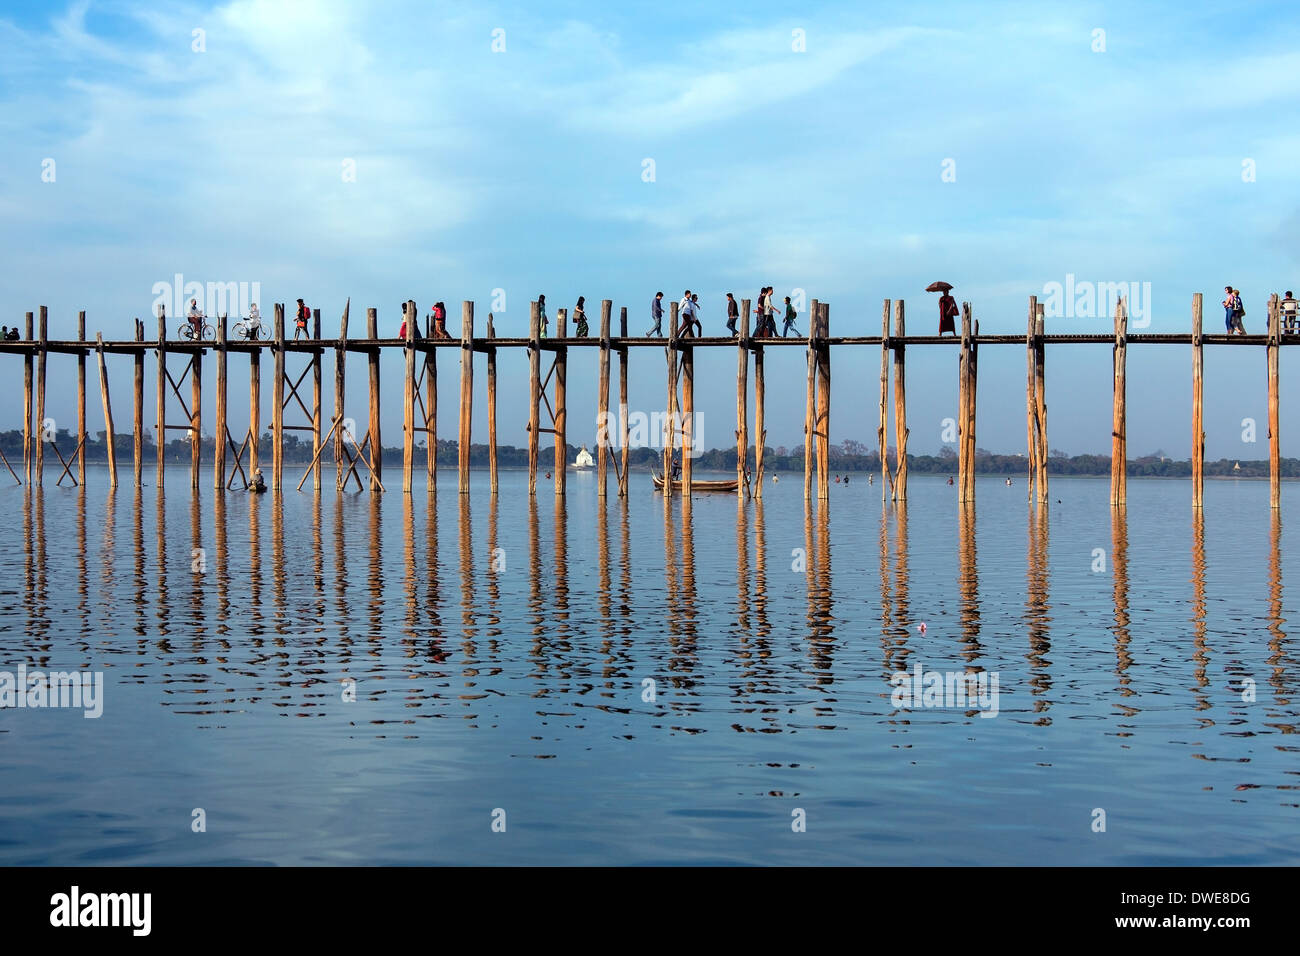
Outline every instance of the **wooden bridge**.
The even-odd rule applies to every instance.
[[[697,337],[680,329],[677,303],[670,303],[667,338],[628,337],[627,308],[620,308],[618,334],[611,334],[612,300],[602,301],[598,336],[576,339],[567,334],[567,310],[557,310],[557,336],[543,339],[537,301],[531,304],[528,338],[496,338],[490,313],[484,337],[474,336],[474,302],[463,302],[460,339],[421,336],[414,302],[407,302],[405,338],[379,338],[376,309],[367,309],[365,338],[349,338],[350,300],[343,310],[338,338],[320,338],[320,310],[314,312],[311,338],[285,339],[285,306],[276,304],[272,340],[230,339],[225,315],[219,318],[214,340],[168,339],[164,309],[157,316],[157,339],[145,340],[145,323],[135,319],[135,338],[123,341],[87,340],[84,312],[80,312],[75,340],[49,339],[46,307],[25,314],[25,339],[0,342],[0,352],[23,357],[23,479],[0,452],[0,458],[18,483],[42,484],[46,444],[63,466],[57,482],[85,483],[86,361],[97,355],[111,487],[118,481],[107,355],[130,355],[133,361],[134,480],[139,485],[144,465],[144,362],[152,350],[158,365],[155,421],[158,483],[163,483],[167,429],[186,431],[192,440],[191,488],[200,488],[203,360],[210,352],[216,364],[214,488],[246,487],[261,461],[261,358],[269,350],[273,362],[271,422],[271,490],[285,489],[283,433],[304,430],[312,435],[313,459],[297,485],[321,489],[324,449],[332,446],[336,488],[356,485],[384,491],[379,354],[387,348],[404,353],[402,491],[412,493],[417,432],[426,435],[426,487],[436,489],[438,353],[454,349],[459,359],[458,485],[468,495],[475,355],[486,357],[490,491],[497,493],[496,358],[498,348],[526,348],[530,362],[529,492],[535,494],[541,435],[554,436],[555,495],[566,495],[567,356],[570,348],[599,349],[597,492],[606,497],[611,464],[620,497],[628,493],[628,416],[609,416],[610,354],[619,356],[619,407],[626,410],[629,349],[663,348],[668,370],[663,472],[670,473],[675,451],[690,446],[694,407],[694,349],[737,348],[737,494],[762,498],[764,470],[765,351],[770,348],[805,348],[808,362],[805,426],[805,499],[829,497],[830,354],[837,346],[881,348],[878,440],[883,494],[898,502],[907,498],[906,349],[910,346],[941,346],[959,349],[958,500],[973,503],[978,352],[980,345],[1025,345],[1027,357],[1027,439],[1030,500],[1048,502],[1045,352],[1048,344],[1113,344],[1112,505],[1126,504],[1126,354],[1129,343],[1192,346],[1192,504],[1202,508],[1205,435],[1202,422],[1203,346],[1261,346],[1266,349],[1271,508],[1280,507],[1278,348],[1300,340],[1282,338],[1279,298],[1270,297],[1266,335],[1203,334],[1201,293],[1193,295],[1191,333],[1129,333],[1125,302],[1116,306],[1113,334],[1044,334],[1044,306],[1030,296],[1026,335],[981,335],[969,303],[963,303],[961,336],[906,335],[904,301],[884,301],[880,336],[830,336],[828,304],[811,300],[809,338],[778,338],[750,335],[750,299],[742,300],[738,337]],[[77,445],[67,457],[44,431],[47,364],[50,354],[73,354],[77,363]],[[344,413],[346,353],[368,356],[369,420],[361,442]],[[247,354],[250,365],[250,412],[247,430],[232,431],[227,416],[227,367],[230,354]],[[333,408],[328,429],[323,429],[322,364],[330,351],[335,357]],[[896,451],[892,468],[886,458],[890,368]],[[684,504],[690,504],[692,456],[681,456]],[[754,434],[751,469],[748,411],[750,362],[753,368]],[[169,392],[181,408],[180,423],[168,423]],[[617,454],[607,424],[621,421],[622,435]],[[296,377],[287,364],[300,357],[306,360]]]

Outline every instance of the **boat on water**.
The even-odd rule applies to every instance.
[[[733,492],[737,490],[738,483],[737,479],[711,480],[693,479],[691,484],[692,492]],[[655,490],[662,492],[663,488],[663,477],[658,474],[652,474],[652,480]],[[684,486],[683,481],[679,479],[672,482],[672,491],[677,492],[683,491]]]
[[[594,467],[594,460],[590,453],[585,445],[583,445],[577,455],[572,467],[576,469],[589,469]]]

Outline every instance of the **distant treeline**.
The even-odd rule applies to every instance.
[[[879,453],[856,441],[848,440],[830,447],[829,461],[832,472],[880,472]],[[1054,449],[1049,456],[1049,473],[1058,475],[1103,476],[1110,474],[1110,455],[1069,455]],[[1187,477],[1191,474],[1190,460],[1175,460],[1158,451],[1127,462],[1127,473],[1132,476]],[[1268,477],[1268,460],[1221,459],[1204,463],[1206,476]],[[976,469],[978,473],[1014,475],[1026,473],[1028,463],[1024,455],[1002,455],[976,449]],[[955,475],[957,467],[956,451],[945,448],[937,455],[908,455],[911,473]],[[803,445],[792,448],[765,446],[764,465],[767,471],[802,471],[804,467]],[[736,471],[736,449],[709,449],[694,459],[696,470]],[[312,460],[312,441],[300,439],[298,432],[284,433],[285,463],[307,465]],[[661,467],[662,451],[651,448],[629,449],[630,468],[647,471]],[[22,459],[22,431],[0,431],[0,448],[17,470]],[[527,468],[527,448],[498,445],[498,462],[501,468]],[[166,461],[189,465],[192,444],[185,438],[175,438],[166,445]],[[87,461],[106,462],[107,455],[103,429],[86,438]],[[459,460],[455,441],[438,441],[437,463],[455,468]],[[114,436],[120,465],[131,460],[133,445],[131,433]],[[76,438],[66,429],[57,430],[54,441],[66,458],[76,449]],[[543,441],[539,453],[539,469],[546,471],[553,469],[554,442]],[[472,444],[470,460],[475,468],[488,465],[488,447],[484,444]],[[1300,458],[1281,459],[1282,477],[1300,478]],[[384,459],[389,469],[402,460],[401,447],[384,447]],[[263,465],[270,462],[271,435],[265,432],[258,451]],[[214,453],[214,440],[206,435],[202,441],[202,459],[210,464]],[[157,455],[150,433],[144,437],[146,461],[154,461]],[[332,438],[322,453],[322,461],[333,464]],[[424,444],[417,446],[417,470],[423,467]],[[567,459],[572,464],[580,447],[569,444]],[[888,448],[885,455],[892,466],[896,450]],[[57,457],[47,452],[47,468],[52,460],[57,466]]]

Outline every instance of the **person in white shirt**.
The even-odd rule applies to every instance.
[[[1281,301],[1281,312],[1284,325],[1284,329],[1287,334],[1294,334],[1297,330],[1297,321],[1300,316],[1298,312],[1300,305],[1294,297],[1292,291],[1287,290],[1284,297]]]
[[[260,312],[256,303],[252,303],[246,325],[247,332],[246,333],[248,339],[257,339],[260,330],[261,322]]]
[[[693,323],[692,314],[694,306],[689,289],[685,291],[682,299],[679,303],[679,317],[681,321],[681,333],[685,335],[693,335]]]
[[[196,299],[192,299],[190,305],[188,316],[188,320],[194,330],[195,337],[200,337],[202,333],[205,316],[198,306]]]

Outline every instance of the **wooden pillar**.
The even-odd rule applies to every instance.
[[[497,397],[496,392],[497,370],[496,366],[497,350],[496,345],[489,345],[487,349],[487,386],[488,420],[489,471],[490,494],[496,496],[499,490],[498,478],[497,423],[496,419]],[[493,315],[490,311],[487,321],[487,338],[490,342],[495,339],[494,320]]]
[[[77,341],[80,345],[77,354],[77,419],[78,431],[77,436],[78,482],[83,487],[85,483],[86,439],[86,351],[83,344],[86,342],[85,311],[78,311]],[[111,443],[111,435],[108,437]]]
[[[751,340],[753,345],[755,388],[755,432],[754,436],[755,456],[755,473],[754,496],[755,500],[762,500],[765,473],[764,468],[764,453],[766,434],[764,417],[765,412],[764,346],[761,340]]]
[[[540,427],[540,312],[537,301],[532,301],[530,305],[529,346],[530,378],[530,398],[528,438],[529,495],[535,495]]]
[[[973,323],[970,303],[962,302],[962,343],[961,420],[959,428],[960,448],[960,477],[959,500],[962,504],[973,503],[975,499],[976,433],[978,327],[978,323]]]
[[[736,408],[737,424],[736,428],[737,480],[737,490],[738,500],[743,501],[748,490],[749,480],[747,468],[748,446],[748,377],[750,337],[749,300],[742,300],[740,308],[741,313],[738,334],[738,362]]]
[[[1027,442],[1027,490],[1028,500],[1033,501],[1037,478],[1039,471],[1037,457],[1039,444],[1037,434],[1036,352],[1035,335],[1037,315],[1037,297],[1032,294],[1029,298],[1028,320],[1026,338],[1027,378],[1026,407]]]
[[[1270,507],[1274,510],[1280,509],[1280,434],[1279,411],[1279,348],[1281,336],[1280,319],[1280,300],[1275,292],[1270,297],[1268,304],[1268,334],[1266,352],[1268,384],[1269,446],[1270,478]]]
[[[203,349],[200,343],[193,354],[191,368],[191,404],[188,436],[191,442],[191,491],[197,491],[199,487],[199,476],[201,461],[201,445],[202,363]]]
[[[216,392],[214,414],[214,489],[219,493],[224,490],[225,482],[227,435],[227,384],[228,362],[227,350],[228,332],[228,315],[222,314],[217,325],[217,342],[215,350],[216,370]]]
[[[1045,397],[1045,305],[1037,302],[1036,307],[1034,339],[1035,343],[1035,395],[1038,447],[1036,458],[1038,467],[1037,486],[1038,503],[1043,504],[1049,503],[1048,470],[1049,453],[1047,411]]]
[[[687,345],[682,348],[681,355],[682,390],[682,433],[681,444],[683,495],[683,504],[689,507],[693,486],[693,460],[696,450],[693,443],[695,439],[693,386],[694,378],[693,345]]]
[[[621,450],[619,495],[625,497],[628,490],[628,478],[630,425],[628,419],[628,350],[626,344],[620,344],[619,352],[620,368],[620,389],[619,412],[621,435]],[[620,334],[621,343],[625,342],[628,334],[627,307],[620,307]]]
[[[313,490],[318,493],[321,489],[322,467],[321,461],[322,447],[322,367],[323,351],[320,344],[321,334],[321,316],[319,308],[313,311],[313,325],[312,330],[313,342],[312,363],[313,385],[312,429],[313,441]]]
[[[345,382],[349,312],[350,312],[350,296],[345,303],[345,308],[341,318],[339,337],[336,348],[335,361],[334,430],[334,455],[336,467],[336,489],[341,490],[344,484],[344,471],[345,447],[342,423],[345,417]],[[351,439],[355,441],[355,434]]]
[[[459,432],[459,493],[469,494],[470,460],[472,427],[473,369],[473,341],[474,303],[470,301],[462,301],[462,312],[461,386]]]
[[[1116,306],[1114,321],[1115,344],[1113,350],[1113,418],[1111,474],[1111,505],[1126,505],[1126,346],[1127,324],[1126,303],[1121,299]]]
[[[283,461],[283,424],[285,377],[285,311],[283,303],[276,303],[274,310],[274,334],[275,338],[273,376],[272,452],[273,468],[271,487],[274,491],[282,491]]]
[[[609,425],[610,343],[610,328],[612,308],[612,300],[604,299],[601,306],[598,396],[598,423],[596,456],[597,460],[597,496],[602,499],[607,497],[607,464],[609,444],[608,431]]]
[[[818,499],[828,500],[830,483],[829,460],[830,443],[829,438],[831,377],[830,373],[831,351],[829,343],[829,305],[821,301],[810,320],[816,324],[818,340],[817,359],[818,370],[817,379],[817,395],[815,427],[818,480]]]
[[[555,448],[555,471],[554,488],[557,498],[562,498],[566,495],[567,480],[567,345],[556,345],[554,370],[555,384],[554,430]],[[567,336],[567,309],[561,307],[557,312],[558,337],[562,342]]]
[[[38,486],[43,483],[43,471],[45,435],[45,404],[48,338],[48,312],[46,306],[40,306],[38,325],[38,349],[36,359],[36,413],[35,482]]]
[[[103,334],[97,332],[96,339],[96,349],[98,364],[101,395],[105,424],[110,485],[110,489],[116,489],[118,484],[117,473],[115,444],[113,439],[114,429],[103,345]]]
[[[806,352],[807,369],[804,431],[805,435],[804,452],[804,494],[806,502],[812,499],[812,475],[815,439],[817,358],[816,347],[818,312],[818,301],[813,298],[808,316],[809,334]]]
[[[437,449],[438,445],[437,414],[438,399],[437,390],[437,350],[431,347],[425,350],[424,366],[426,394],[425,408],[426,412],[426,486],[428,495],[436,493],[437,481]],[[491,328],[491,316],[489,316],[489,328]]]
[[[669,314],[670,322],[669,340],[665,350],[667,369],[667,386],[666,419],[664,426],[663,453],[663,492],[665,499],[672,497],[672,459],[676,441],[675,432],[677,409],[677,344],[679,315],[678,310],[678,302],[670,302]]]
[[[903,299],[895,302],[895,324],[894,335],[898,340],[894,345],[893,373],[894,377],[894,406],[896,449],[896,475],[894,483],[894,500],[905,501],[907,496],[907,478],[908,474],[907,451],[909,431],[906,424],[905,371],[905,312]]]
[[[882,502],[885,497],[887,487],[892,486],[892,473],[887,462],[887,424],[888,420],[887,399],[889,378],[890,328],[891,300],[885,299],[883,303],[882,320],[882,343],[880,381],[878,440],[878,451],[880,460],[882,483]]]
[[[415,303],[409,300],[402,306],[406,316],[403,325],[405,333],[404,344],[405,371],[404,380],[403,415],[403,474],[402,491],[406,494],[412,493],[413,479],[415,414],[416,389],[415,334],[418,318],[415,312]]]
[[[156,421],[157,465],[156,484],[159,489],[164,488],[166,432],[166,390],[168,386],[166,359],[166,319],[164,306],[159,306],[158,315],[158,337],[157,358],[158,364]]]
[[[249,355],[250,364],[249,407],[249,462],[248,477],[251,482],[255,473],[259,470],[260,411],[260,364],[261,346],[255,340]]]
[[[1192,311],[1192,439],[1191,459],[1192,505],[1194,510],[1203,509],[1205,435],[1203,423],[1203,338],[1202,323],[1203,294],[1196,292],[1193,296]]]
[[[33,439],[33,371],[34,356],[31,351],[26,351],[23,358],[24,376],[23,413],[24,479],[30,487],[32,479]],[[25,315],[25,341],[30,344],[34,339],[34,313],[28,311]]]
[[[380,421],[380,370],[379,365],[380,353],[378,347],[372,344],[367,351],[369,371],[369,417],[368,432],[372,464],[370,490],[374,492],[381,489],[382,467],[382,445]],[[377,312],[375,308],[367,308],[367,339],[373,342],[378,339]]]
[[[135,339],[138,344],[133,356],[134,375],[133,388],[133,471],[134,487],[141,488],[142,480],[143,454],[143,437],[144,371],[145,355],[143,346],[145,327],[143,322],[137,318],[134,322],[135,326]]]

